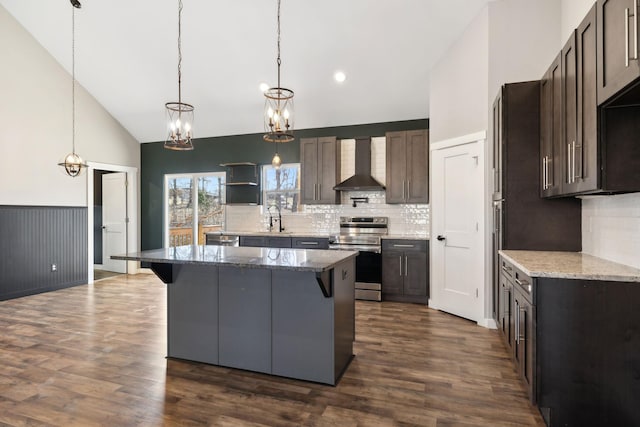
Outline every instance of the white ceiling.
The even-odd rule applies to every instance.
[[[281,0],[281,85],[295,91],[295,127],[299,129],[425,118],[429,116],[429,71],[489,0]],[[82,8],[76,12],[76,78],[139,142],[162,141],[165,137],[164,103],[177,100],[177,0],[81,0]],[[276,86],[276,0],[240,0],[223,2],[210,0],[183,0],[182,31],[182,101],[195,105],[194,137],[206,137],[263,132],[264,98],[258,87],[261,81]],[[69,0],[0,0],[1,4],[70,72],[71,66],[71,5]],[[332,79],[335,70],[344,70],[348,79],[341,86]]]

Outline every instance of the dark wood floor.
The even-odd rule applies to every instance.
[[[542,419],[528,401],[496,331],[484,329],[470,322],[418,305],[394,303],[357,302],[356,357],[337,387],[309,383],[213,366],[166,359],[166,298],[164,285],[151,274],[104,279],[97,283],[0,303],[0,425],[21,426],[43,425],[60,426],[198,425],[241,426],[543,426]]]

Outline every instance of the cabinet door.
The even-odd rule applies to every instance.
[[[577,188],[573,184],[575,177],[575,168],[574,157],[577,138],[577,84],[576,41],[575,30],[562,50],[562,77],[563,127],[563,147],[562,151],[563,169],[562,194],[569,194],[575,192]]]
[[[597,15],[598,37],[597,41],[598,69],[598,104],[604,103],[627,85],[640,76],[640,67],[638,59],[638,39],[633,36],[638,35],[638,13],[636,0],[597,0]]]
[[[302,138],[300,141],[301,184],[301,204],[311,204],[316,203],[318,196],[317,197],[318,158],[317,138]]]
[[[404,203],[406,196],[406,178],[407,152],[406,147],[407,143],[406,136],[406,132],[388,132],[386,135],[386,203]]]
[[[518,373],[524,382],[531,400],[535,399],[533,394],[534,374],[534,348],[535,344],[534,340],[533,321],[533,308],[530,302],[528,302],[517,286],[514,290],[514,309],[515,325],[514,356]]]
[[[560,194],[561,189],[562,165],[562,93],[561,53],[558,55],[545,74],[541,82],[541,112],[540,123],[541,145],[541,197],[548,197]]]
[[[532,402],[535,401],[534,385],[535,377],[535,350],[534,317],[533,305],[523,298],[521,300],[519,319],[520,324],[519,328],[520,338],[520,354],[519,358],[520,364],[520,373],[528,391],[529,397]]]
[[[596,49],[596,9],[594,5],[576,31],[577,83],[577,138],[572,157],[574,173],[574,185],[576,192],[582,192],[597,189],[599,178],[598,138],[597,87],[596,70],[597,66]]]
[[[512,346],[513,327],[512,320],[512,286],[504,274],[500,274],[500,289],[498,313],[499,327],[503,337],[503,339],[509,350],[511,350]]]
[[[404,271],[404,265],[403,252],[399,251],[382,251],[382,293],[397,294],[403,294],[403,285],[404,279],[403,275]]]
[[[336,137],[325,137],[323,138],[318,138],[317,147],[317,153],[317,194],[316,203],[335,204],[339,201],[339,193],[332,188],[339,182],[338,154]]]
[[[407,131],[406,140],[407,177],[406,190],[406,203],[428,203],[428,179],[429,161],[428,132],[425,130],[417,130],[415,131]]]
[[[428,296],[428,271],[427,252],[404,252],[404,276],[403,295],[420,296]]]

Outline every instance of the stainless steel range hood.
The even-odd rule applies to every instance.
[[[334,188],[334,190],[341,191],[372,191],[385,190],[384,186],[371,176],[371,137],[356,138],[355,147],[355,174],[349,178],[338,184]]]

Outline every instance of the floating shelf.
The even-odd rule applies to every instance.
[[[257,164],[252,162],[238,162],[234,163],[221,163],[220,166],[226,167],[245,166],[257,166]]]
[[[228,182],[224,185],[231,186],[256,186],[259,184],[256,182]]]

